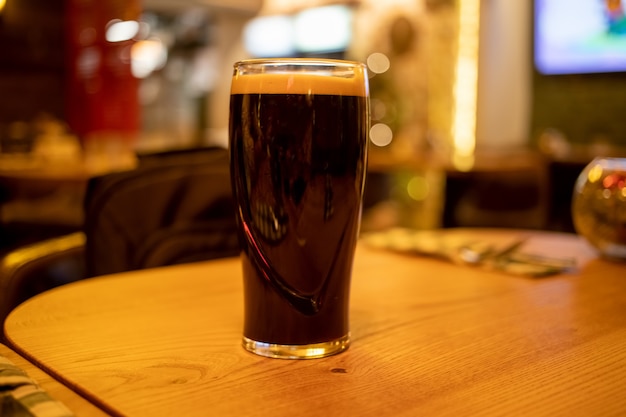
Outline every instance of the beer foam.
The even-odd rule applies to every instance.
[[[271,73],[235,75],[232,80],[231,89],[231,94],[308,94],[331,95],[358,96],[367,97],[368,93],[367,76],[365,69],[356,67],[354,77],[330,76],[308,72]]]

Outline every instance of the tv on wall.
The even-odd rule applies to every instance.
[[[626,72],[626,0],[535,0],[533,16],[534,42],[533,52],[535,69],[540,73],[546,75]]]

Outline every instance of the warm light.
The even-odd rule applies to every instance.
[[[167,49],[163,43],[158,39],[155,38],[136,42],[132,47],[131,52],[131,69],[133,76],[140,78],[144,78],[151,74],[152,72],[161,68],[164,66],[167,60]]]
[[[477,99],[480,8],[480,0],[459,0],[459,20],[458,47],[454,86],[454,94],[455,108],[453,114],[452,136],[454,145],[453,163],[458,164],[457,168],[463,170],[469,169],[473,163],[473,156],[476,144],[476,121]]]
[[[380,147],[384,147],[389,145],[392,141],[393,137],[393,133],[391,129],[388,125],[381,123],[373,125],[370,129],[370,141],[375,145]]]
[[[4,8],[6,4],[6,0],[0,0],[0,14]]]
[[[114,20],[109,22],[107,26],[105,37],[108,42],[121,42],[133,39],[138,33],[140,28],[139,22],[135,21],[128,21]]]
[[[452,161],[453,165],[457,170],[466,172],[471,170],[474,167],[475,157],[473,153],[467,154],[463,154],[459,152],[455,152]]]
[[[381,74],[389,70],[390,66],[390,60],[385,54],[377,52],[378,53],[373,53],[369,55],[366,62],[368,67],[373,73],[377,74]]]
[[[429,193],[429,186],[427,180],[422,176],[415,176],[411,178],[407,185],[407,192],[410,198],[416,201],[422,201],[426,199]]]

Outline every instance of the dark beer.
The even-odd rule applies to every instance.
[[[350,80],[296,74],[297,80],[265,75],[248,75],[250,79],[240,84],[233,80],[230,114],[230,143],[233,190],[238,204],[243,267],[245,307],[244,324],[244,339],[271,345],[299,346],[314,345],[341,340],[347,344],[349,329],[348,317],[350,278],[359,224],[366,163],[369,117],[367,91],[362,79]]]

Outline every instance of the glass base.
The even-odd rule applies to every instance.
[[[310,359],[327,357],[344,351],[349,347],[350,341],[350,333],[340,338],[326,342],[303,345],[285,345],[262,342],[255,341],[244,336],[243,339],[243,347],[247,350],[258,355],[272,358],[289,359]]]

